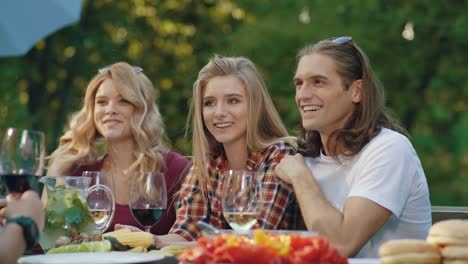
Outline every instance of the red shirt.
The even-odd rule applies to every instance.
[[[158,235],[163,235],[168,233],[176,218],[176,207],[175,207],[177,199],[176,194],[180,189],[182,180],[188,172],[191,165],[187,159],[181,155],[175,152],[166,152],[165,155],[166,170],[164,171],[168,197],[168,205],[163,215],[151,230],[151,233]],[[110,226],[106,231],[113,231],[116,223],[120,224],[129,225],[142,228],[132,215],[128,205],[120,204],[116,203],[115,208],[114,218]],[[72,174],[74,176],[81,176],[84,171],[99,171],[102,169],[104,158],[95,163],[83,165],[76,169]]]

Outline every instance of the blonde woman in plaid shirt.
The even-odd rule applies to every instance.
[[[175,241],[195,240],[201,233],[196,221],[201,220],[221,229],[230,227],[222,215],[221,204],[221,183],[224,172],[230,169],[252,170],[264,172],[262,191],[266,202],[257,220],[257,228],[272,229],[294,229],[297,211],[294,195],[281,180],[274,175],[275,167],[284,156],[295,152],[294,141],[289,136],[273,104],[263,80],[251,61],[241,57],[227,57],[215,56],[200,72],[193,88],[192,114],[193,120],[193,166],[181,189],[176,221],[167,236],[160,238],[168,242]]]
[[[222,214],[221,205],[221,184],[223,173],[230,169],[243,169],[263,172],[262,190],[265,202],[258,219],[256,228],[273,229],[296,229],[297,204],[292,192],[274,173],[275,167],[284,156],[295,153],[295,144],[283,125],[268,93],[265,85],[254,65],[250,60],[240,57],[227,57],[215,56],[201,70],[193,87],[193,97],[191,115],[193,122],[193,167],[183,183],[178,204],[176,221],[167,235],[155,238],[158,246],[174,243],[192,241],[199,236],[200,230],[196,223],[201,220],[221,229],[229,228]]]

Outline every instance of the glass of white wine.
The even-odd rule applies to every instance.
[[[97,229],[103,232],[108,229],[109,226],[112,222],[114,216],[115,206],[115,199],[112,191],[109,187],[113,186],[112,177],[106,177],[99,171],[83,171],[82,176],[92,178],[90,186],[92,186],[88,190],[87,202],[88,208],[93,218],[96,225]]]
[[[224,175],[222,197],[222,208],[224,217],[234,231],[246,231],[251,229],[256,224],[262,202],[260,174],[254,171],[240,170],[230,170]]]

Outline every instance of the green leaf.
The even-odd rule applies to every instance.
[[[71,207],[73,208],[68,208],[68,209],[64,211],[65,218],[68,225],[71,225],[80,223],[82,220],[82,216],[81,218],[82,212],[81,208]]]

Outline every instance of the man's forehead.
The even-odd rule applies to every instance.
[[[314,53],[309,55],[304,56],[299,60],[295,75],[295,79],[298,78],[309,78],[313,76],[322,76],[329,77],[337,74],[335,61],[328,56]]]

